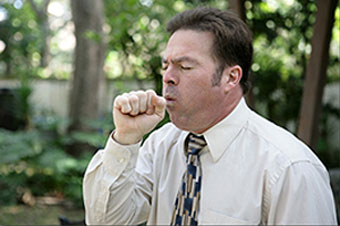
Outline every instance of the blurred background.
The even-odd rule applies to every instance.
[[[115,96],[126,91],[152,88],[161,93],[162,78],[160,74],[161,55],[166,46],[168,35],[165,31],[166,22],[178,12],[200,5],[207,5],[222,9],[231,9],[249,25],[254,35],[254,59],[251,69],[252,89],[246,98],[249,105],[263,116],[284,127],[299,137],[311,147],[330,171],[334,194],[338,197],[340,193],[340,41],[340,8],[338,0],[180,0],[170,1],[136,0],[0,0],[0,224],[5,225],[59,224],[67,221],[63,217],[80,224],[84,217],[82,194],[82,177],[92,155],[104,145],[109,134],[114,128],[111,114],[112,102]],[[167,116],[159,126],[169,121]]]

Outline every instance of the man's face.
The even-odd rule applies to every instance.
[[[220,103],[225,96],[223,85],[213,85],[213,76],[219,64],[213,59],[211,50],[214,38],[212,34],[208,32],[203,32],[191,30],[177,30],[171,37],[169,41],[162,60],[163,76],[163,95],[166,99],[167,103],[167,110],[170,116],[171,121],[180,129],[191,131],[198,133],[204,132],[218,121],[223,113],[224,106]]]

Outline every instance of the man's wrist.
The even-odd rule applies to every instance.
[[[114,131],[111,136],[112,139],[118,143],[122,145],[129,145],[136,144],[141,141],[142,137],[137,136],[130,133],[128,134],[124,134],[117,132],[119,131]]]

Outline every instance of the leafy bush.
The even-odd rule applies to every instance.
[[[61,195],[73,201],[75,205],[82,205],[82,178],[87,165],[94,152],[87,152],[76,158],[70,155],[66,151],[66,146],[78,141],[86,142],[93,146],[100,148],[105,144],[108,134],[112,128],[112,121],[104,119],[100,121],[88,123],[97,131],[90,133],[85,133],[75,132],[71,134],[67,134],[66,129],[69,122],[65,119],[49,116],[41,116],[34,119],[30,129],[16,132],[0,129],[0,191],[0,205],[8,204],[12,204],[20,201],[25,191],[29,190],[34,196],[51,195]]]

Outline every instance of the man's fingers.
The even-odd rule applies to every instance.
[[[155,113],[161,117],[163,117],[166,103],[165,99],[163,97],[159,96],[153,90],[150,90],[146,91],[148,98],[148,105],[146,113],[150,115]]]
[[[139,106],[139,99],[137,95],[133,94],[132,94],[128,97],[130,105],[132,108],[131,113],[130,111],[130,115],[134,115],[132,116],[138,115],[140,111]]]
[[[118,142],[122,144],[134,144],[141,140],[143,136],[152,130],[157,124],[160,120],[164,118],[165,110],[165,100],[163,97],[159,97],[152,89],[147,91],[134,91],[117,96],[114,101],[113,118],[116,128],[116,132],[114,138]]]
[[[151,100],[153,105],[155,106],[155,114],[159,115],[161,117],[165,116],[164,115],[166,103],[166,101],[164,97],[156,96],[152,96],[152,100]]]
[[[148,90],[146,91],[147,97],[147,107],[146,114],[151,115],[153,114],[155,110],[155,106],[152,103],[152,97],[156,97],[157,95],[154,90]]]
[[[121,95],[116,98],[114,103],[114,107],[119,110],[124,114],[128,114],[132,116],[135,116],[142,113],[150,114],[148,115],[154,114],[157,100],[154,104],[152,101],[152,98],[159,98],[156,93],[152,90],[149,90],[145,92],[143,91],[133,91],[129,93],[126,93]]]
[[[147,96],[146,92],[142,91],[137,91],[136,94],[138,96],[139,102],[139,112],[141,113],[145,113],[147,109]]]
[[[121,95],[117,97],[116,98],[114,103],[114,107],[121,111],[122,113],[127,114],[132,110],[132,109],[130,105],[129,100],[127,96],[127,95],[123,94],[125,95]]]

